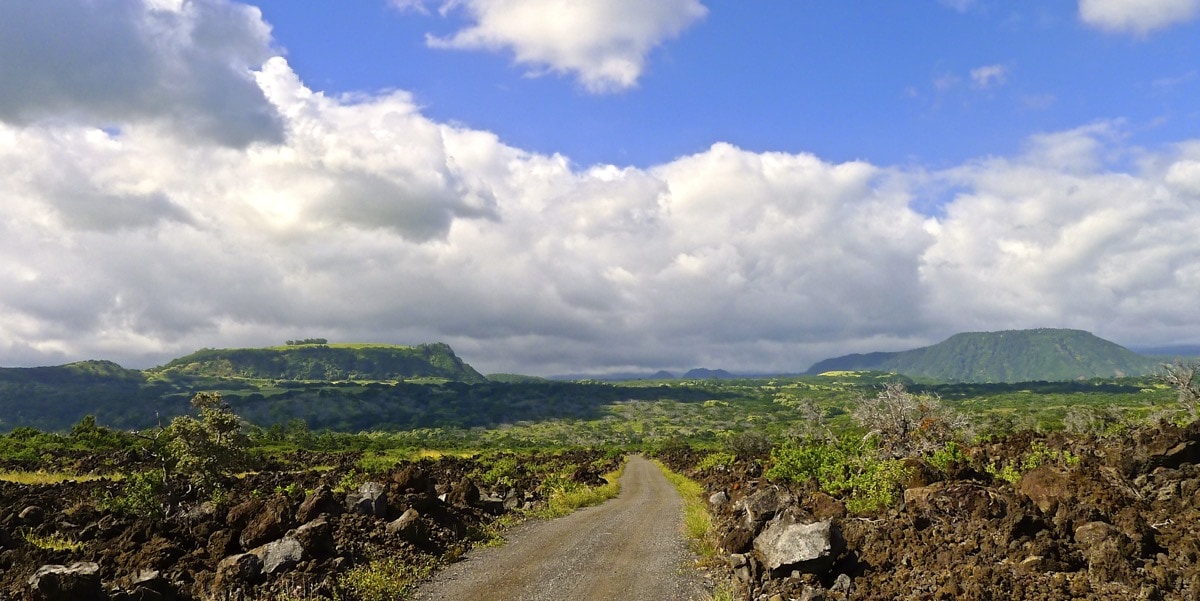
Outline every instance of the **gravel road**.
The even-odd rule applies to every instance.
[[[646,459],[635,455],[629,460],[622,478],[620,495],[599,506],[582,509],[564,518],[526,523],[507,533],[505,546],[472,550],[464,559],[442,571],[416,593],[415,599],[427,601],[459,600],[480,601],[556,601],[564,599],[575,601],[693,601],[707,598],[697,572],[689,566],[693,560],[682,534],[682,500],[658,468]]]

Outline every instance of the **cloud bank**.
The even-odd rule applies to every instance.
[[[935,170],[830,161],[805,153],[753,152],[725,143],[646,169],[608,165],[578,166],[565,156],[538,154],[508,145],[494,134],[430,120],[405,92],[333,98],[307,87],[281,57],[263,57],[266,27],[257,12],[216,1],[186,3],[170,14],[174,22],[201,23],[199,14],[225,15],[224,35],[186,37],[181,55],[210,56],[209,43],[226,53],[219,70],[204,61],[170,63],[194,75],[195,97],[180,101],[204,118],[235,111],[217,97],[230,86],[272,126],[251,136],[231,137],[174,117],[180,109],[117,101],[118,89],[92,97],[65,84],[38,92],[8,90],[0,130],[0,333],[0,365],[46,364],[105,357],[129,366],[148,366],[201,347],[256,346],[305,337],[411,344],[445,340],[480,370],[545,374],[705,366],[739,370],[798,371],[829,355],[925,345],[961,330],[1067,326],[1087,329],[1125,344],[1195,342],[1200,279],[1200,140],[1153,150],[1125,147],[1119,121],[1033,136],[1023,152]],[[94,23],[99,30],[129,31],[159,8],[125,7],[123,25]],[[154,91],[162,64],[148,58],[126,77]],[[63,51],[50,44],[33,60],[55,65]]]

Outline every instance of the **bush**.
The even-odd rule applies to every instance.
[[[880,452],[885,456],[896,457],[913,457],[932,452],[944,446],[948,442],[961,438],[968,424],[965,417],[942,405],[939,396],[926,394],[915,395],[907,391],[902,383],[890,382],[873,398],[860,398],[853,415],[854,419],[879,439]]]
[[[767,456],[773,446],[770,439],[765,433],[758,431],[743,431],[730,436],[727,444],[728,448],[737,458],[746,459],[753,459]]]
[[[731,468],[737,457],[732,453],[724,452],[715,452],[707,455],[697,464],[696,469],[702,471],[717,468],[725,470]]]
[[[942,448],[935,451],[926,457],[926,462],[943,473],[947,473],[955,466],[967,465],[970,461],[957,442],[951,441],[944,444]]]
[[[164,495],[163,474],[160,470],[153,470],[146,472],[136,473],[124,479],[122,486],[122,493],[116,497],[106,492],[97,505],[103,510],[129,517],[148,517],[156,519],[161,518],[164,514],[165,510],[162,499]]]
[[[903,462],[897,459],[879,459],[877,448],[870,442],[848,437],[844,437],[832,443],[811,443],[787,444],[775,449],[771,456],[771,465],[766,472],[767,478],[774,481],[784,481],[799,484],[815,483],[821,490],[844,499],[848,510],[853,513],[868,513],[892,506],[900,499],[901,483],[909,476]]]

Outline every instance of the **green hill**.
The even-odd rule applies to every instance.
[[[203,349],[148,371],[153,374],[232,378],[321,381],[356,380],[384,381],[421,379],[425,378],[466,383],[483,383],[487,379],[460,359],[448,345],[440,343],[403,346],[379,344],[304,344],[265,348],[221,349]]]
[[[1032,329],[995,332],[960,333],[936,345],[905,351],[847,355],[818,362],[809,369],[808,374],[818,374],[832,371],[861,371],[870,370],[894,372],[910,377],[949,382],[990,382],[1067,381],[1080,379],[1142,375],[1153,373],[1158,364],[1155,359],[1141,355],[1085,331],[1064,329]]]

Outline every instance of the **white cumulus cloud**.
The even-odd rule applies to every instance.
[[[643,73],[649,53],[663,42],[674,38],[707,14],[707,9],[697,0],[571,0],[450,0],[442,4],[441,13],[463,11],[472,24],[447,37],[429,36],[428,43],[434,47],[473,50],[510,51],[517,63],[527,66],[537,73],[546,71],[573,75],[590,92],[613,92],[633,87]],[[393,0],[393,5],[403,9],[426,10],[422,0]]]
[[[1108,31],[1123,32],[1145,35],[1151,31],[1193,19],[1200,11],[1200,0],[1079,0],[1079,14],[1083,22],[1091,26]]]
[[[221,0],[194,0],[174,4],[165,2],[65,0],[61,2],[0,2],[0,121],[18,124],[70,120],[97,126],[165,126],[176,134],[233,146],[281,139],[280,120],[255,82],[253,73],[271,54],[270,31],[256,8]]]

